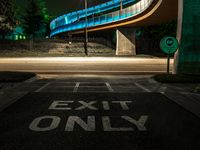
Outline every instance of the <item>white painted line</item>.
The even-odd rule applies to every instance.
[[[140,84],[136,82],[134,82],[135,85],[143,90],[147,92],[151,92],[152,91],[148,89]]]
[[[107,87],[110,92],[114,92],[114,90],[108,82],[105,83]]]
[[[36,92],[40,92],[50,84],[51,83],[46,83],[45,85],[35,91]]]
[[[158,89],[159,94],[160,93],[163,94],[165,94],[165,93],[167,89],[167,88],[168,87],[164,86]]]
[[[26,83],[31,83],[37,80],[38,79],[37,74],[36,76],[24,81]]]
[[[148,79],[148,82],[152,84],[158,84],[160,83],[152,79]]]
[[[78,88],[80,84],[80,82],[77,82],[75,86],[73,91],[74,93],[78,91]]]

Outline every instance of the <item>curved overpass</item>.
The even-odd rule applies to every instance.
[[[57,18],[52,21],[50,25],[51,29],[51,37],[56,35],[68,33],[69,32],[73,34],[80,33],[84,32],[84,28],[87,26],[89,32],[94,31],[113,28],[122,27],[131,27],[149,25],[161,23],[166,21],[175,20],[177,17],[178,4],[178,0],[122,0],[123,8],[124,9],[120,10],[120,0],[114,0],[103,4],[88,8],[87,10],[81,10],[64,15]],[[87,23],[85,19],[87,15]]]

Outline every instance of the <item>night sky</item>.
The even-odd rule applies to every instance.
[[[84,0],[46,0],[46,2],[48,9],[49,14],[55,16],[61,15],[66,13],[69,12],[76,10],[78,10],[84,8]],[[109,1],[110,0],[88,0],[88,6],[92,6],[97,4],[102,3]],[[27,2],[27,0],[16,0],[18,5],[22,6],[23,8]]]

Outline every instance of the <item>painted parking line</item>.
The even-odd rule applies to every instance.
[[[36,92],[40,92],[48,86],[50,85],[50,81],[49,83],[47,83],[35,91]]]
[[[114,92],[114,90],[108,82],[105,83],[109,91],[110,92]]]
[[[153,92],[142,85],[137,82],[134,82],[135,85],[146,92]]]
[[[159,88],[157,92],[162,93],[160,94],[165,94],[167,90],[167,86],[163,86]]]
[[[81,82],[77,82],[74,88],[73,92],[76,93],[78,90],[80,83]]]

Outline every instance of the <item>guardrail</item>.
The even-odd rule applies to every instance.
[[[72,31],[85,28],[88,27],[94,27],[100,25],[116,22],[122,20],[127,19],[131,17],[135,16],[142,13],[143,12],[151,5],[154,0],[140,0],[140,1],[131,6],[130,6],[126,8],[121,11],[120,10],[110,13],[106,14],[96,17],[88,18],[87,20],[87,24],[85,20],[81,20],[70,24],[68,24],[58,27],[51,31],[51,37],[57,34],[65,32]]]

